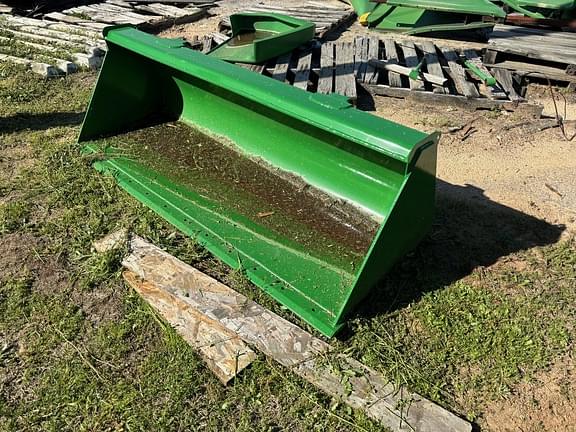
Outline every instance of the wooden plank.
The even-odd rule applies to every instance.
[[[516,91],[513,84],[513,78],[511,72],[505,69],[493,68],[492,73],[506,93],[509,99],[513,101],[519,101],[524,100]]]
[[[489,42],[491,50],[524,56],[534,59],[556,62],[564,64],[576,64],[576,34],[569,32],[551,31],[547,30],[503,25],[496,25],[493,32],[490,36]]]
[[[521,75],[528,75],[528,77],[539,78],[570,82],[576,82],[576,76],[572,76],[565,73],[563,69],[557,68],[550,66],[541,65],[522,62],[510,61],[506,60],[498,63],[484,63],[488,68],[496,67],[516,72]]]
[[[368,63],[378,68],[383,69],[390,71],[409,77],[412,71],[412,69],[396,64],[390,64],[384,61],[373,59]],[[448,81],[446,78],[435,75],[428,73],[424,72],[419,75],[418,79],[428,82],[438,86],[444,86]]]
[[[58,31],[63,33],[86,37],[94,41],[95,43],[99,42],[103,43],[103,37],[101,32],[73,24],[58,22],[15,16],[4,17],[4,24],[10,28],[33,27]]]
[[[111,4],[122,7],[129,10],[130,9],[135,8],[133,7],[137,4],[134,2],[130,3],[126,1],[122,0],[106,0],[105,3],[110,4]],[[136,3],[140,3],[139,1]],[[157,3],[159,2],[155,2],[153,3]]]
[[[317,93],[328,94],[333,92],[335,66],[334,68],[334,56],[335,44],[331,42],[322,44],[321,49],[320,67]]]
[[[36,73],[44,77],[51,77],[60,76],[64,74],[62,70],[57,67],[56,66],[44,63],[3,54],[0,54],[0,62],[9,62],[22,65],[27,67]]]
[[[130,3],[162,3],[175,4],[190,5],[188,4],[195,5],[201,5],[208,6],[216,4],[216,0],[139,0],[135,1],[130,1]]]
[[[382,42],[384,42],[385,54],[385,58],[389,64],[398,64],[399,60],[398,54],[395,41],[391,39],[386,39]],[[392,71],[388,71],[388,79],[390,86],[395,87],[402,87],[402,82],[400,74]]]
[[[63,11],[63,13],[69,15],[73,15],[78,13],[87,16],[94,21],[109,24],[128,24],[137,25],[142,23],[147,20],[141,19],[136,19],[132,17],[123,15],[125,14],[112,13],[104,11],[97,11],[90,9],[82,9],[88,7],[83,6]]]
[[[404,55],[404,62],[406,66],[411,69],[417,67],[420,62],[414,43],[410,41],[402,41],[398,43]],[[419,80],[414,80],[410,79],[410,89],[420,91],[425,89],[424,83]]]
[[[551,39],[554,38],[566,39],[570,39],[576,42],[576,33],[556,30],[543,29],[527,27],[523,26],[518,26],[502,24],[496,24],[493,33],[497,34],[501,32],[506,33],[516,33],[528,35],[543,35]]]
[[[396,88],[383,85],[368,86],[371,92],[376,95],[405,99],[426,104],[438,105],[455,106],[461,107],[467,109],[489,109],[500,108],[510,111],[514,111],[520,106],[529,104],[523,104],[519,105],[508,100],[499,100],[484,98],[471,98],[459,95],[443,94],[438,94],[431,92],[415,91],[405,88]]]
[[[101,32],[107,25],[103,23],[99,23],[94,21],[90,21],[79,18],[75,16],[68,15],[58,12],[50,12],[52,13],[45,14],[44,18],[58,22],[59,22],[77,25],[78,27],[85,28],[96,31]]]
[[[436,50],[436,46],[430,41],[425,40],[421,42],[420,41],[419,45],[424,54],[425,63],[428,73],[439,77],[444,78],[444,72],[439,60]],[[442,86],[436,84],[434,91],[440,93],[446,93],[446,89]]]
[[[174,18],[170,17],[166,17],[162,19],[157,19],[151,20],[139,25],[139,28],[146,30],[153,31],[157,31],[171,27],[175,25],[190,23],[197,21],[203,17],[207,14],[207,9],[203,8],[196,8],[192,9],[184,9],[186,12],[186,14],[182,16]]]
[[[218,32],[212,32],[208,35],[211,36],[213,40],[216,45],[219,45],[225,42],[229,39],[229,36],[223,34]]]
[[[25,25],[19,25],[15,27],[22,33],[38,35],[44,36],[65,41],[68,43],[74,43],[78,44],[95,46],[104,44],[104,41],[76,34],[47,28],[40,28],[35,26]]]
[[[226,384],[258,357],[235,333],[229,330],[217,321],[206,316],[180,300],[175,296],[151,283],[140,279],[137,275],[130,271],[126,271],[122,274],[126,282],[170,324],[187,343],[197,350],[209,368],[223,384]]]
[[[353,43],[347,42],[335,44],[335,88],[334,92],[346,96],[351,99],[355,100],[357,98],[356,85],[356,81],[354,75],[354,47]]]
[[[277,58],[274,70],[273,70],[272,74],[272,78],[282,82],[286,81],[288,71],[291,57],[293,53],[287,53]]]
[[[368,59],[379,59],[379,39],[376,37],[369,37],[368,42]],[[368,84],[376,84],[378,80],[379,74],[379,70],[372,65],[368,64],[365,77],[364,82]]]
[[[15,30],[9,29],[3,29],[6,31],[13,34],[15,36],[17,36],[23,40],[30,39],[28,40],[38,41],[55,45],[59,46],[63,49],[72,49],[85,52],[89,54],[102,55],[106,52],[102,48],[89,45],[70,42],[66,40],[30,33],[26,33]]]
[[[312,50],[301,50],[298,61],[297,66],[294,72],[294,87],[300,88],[304,90],[307,90],[310,73],[312,56]]]
[[[103,59],[102,55],[87,54],[82,52],[74,52],[71,49],[71,55],[74,59],[74,64],[86,68],[97,69],[101,66]],[[40,51],[37,54],[54,53],[63,49],[48,43],[40,44],[22,39],[18,39],[17,43],[25,45]],[[74,71],[72,66],[66,66],[62,72],[70,73]],[[6,37],[0,36],[0,42],[10,43],[11,39]],[[62,63],[63,66],[66,63]]]
[[[201,52],[206,54],[212,49],[213,43],[213,38],[210,36],[204,36],[202,39],[202,47]]]
[[[451,49],[446,48],[442,49],[442,53],[448,64],[450,75],[459,94],[472,98],[478,98],[480,95],[474,83],[468,81],[465,70],[459,62],[459,57],[457,53]]]
[[[147,12],[165,17],[176,18],[186,16],[187,12],[183,9],[169,5],[165,5],[157,3],[150,3],[152,4],[138,5],[134,5],[134,9],[137,10]]]
[[[366,414],[394,432],[415,431],[471,432],[470,424],[420,396],[403,388],[398,389],[380,374],[357,361],[344,355],[331,353],[331,347],[326,343],[215,280],[138,237],[134,237],[130,243],[131,253],[123,260],[123,265],[142,279],[173,296],[190,307],[211,319],[219,322],[242,339],[296,374],[309,381],[328,394],[338,398],[353,408],[364,410]],[[345,381],[340,370],[351,370],[356,372]],[[408,409],[405,401],[410,401]]]
[[[364,82],[368,65],[368,38],[361,36],[355,38],[354,45],[355,50],[354,55],[354,73],[357,80],[361,82]]]
[[[508,40],[496,43],[490,43],[489,47],[492,50],[526,57],[532,59],[548,61],[564,64],[576,64],[576,55],[571,55],[565,49],[552,49],[548,48],[544,50],[535,49],[534,47],[520,45],[515,41]]]
[[[158,15],[145,15],[132,12],[125,12],[123,8],[110,4],[105,4],[101,3],[90,6],[80,6],[62,11],[66,14],[74,14],[79,13],[87,16],[96,21],[107,23],[128,24],[138,25],[150,21],[163,19]]]

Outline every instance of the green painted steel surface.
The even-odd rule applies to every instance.
[[[498,1],[508,6],[513,10],[521,13],[529,17],[537,19],[543,19],[555,16],[561,18],[573,18],[574,9],[576,9],[576,1],[572,0],[500,0]]]
[[[261,63],[291,51],[301,45],[313,39],[315,35],[315,24],[311,22],[294,18],[284,15],[268,13],[239,13],[230,16],[232,31],[232,37],[228,40],[210,52],[210,55],[227,61],[249,63]]]
[[[433,217],[437,135],[428,135],[354,109],[341,96],[312,94],[186,48],[183,41],[160,39],[127,26],[105,30],[108,51],[79,138],[86,151],[98,153],[96,169],[113,174],[119,185],[232,267],[242,270],[250,280],[327,336],[335,334],[358,303],[399,258],[416,245],[429,229]],[[377,228],[356,264],[342,263],[330,256],[330,245],[319,239],[312,247],[269,226],[258,216],[247,214],[181,182],[169,173],[153,169],[153,161],[130,157],[102,144],[104,138],[170,121],[178,121],[207,132],[249,158],[264,162],[273,172],[287,173],[335,200],[352,206],[374,224]]]
[[[477,29],[493,27],[494,23],[484,22],[480,20],[470,20],[468,16],[463,14],[435,11],[410,7],[390,6],[386,4],[380,4],[368,18],[369,25],[381,31],[398,32],[408,34],[413,34],[439,32]]]
[[[464,64],[468,70],[469,70],[488,86],[494,86],[497,84],[497,80],[491,75],[480,68],[473,62],[468,60],[464,60]]]
[[[417,8],[437,11],[489,16],[504,18],[506,15],[503,10],[488,0],[468,0],[464,1],[460,0],[388,0],[386,5]]]
[[[573,0],[518,0],[511,0],[516,3],[522,7],[529,7],[547,9],[568,9],[576,7],[576,2]]]

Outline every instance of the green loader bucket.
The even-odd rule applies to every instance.
[[[500,2],[508,6],[513,10],[532,18],[541,19],[557,17],[557,18],[570,19],[574,17],[574,10],[576,7],[576,1],[572,0],[500,0]]]
[[[493,22],[482,21],[484,16],[503,18],[506,16],[504,10],[487,0],[474,0],[463,2],[459,0],[389,0],[384,4],[379,4],[367,18],[368,25],[382,31],[399,32],[409,34],[432,33],[489,28],[493,27]]]
[[[466,15],[457,13],[443,12],[407,7],[388,6],[387,4],[381,4],[372,14],[367,17],[368,25],[380,31],[414,34],[450,32],[465,30],[474,30],[494,27],[494,22],[485,22],[477,16],[471,15]]]
[[[325,335],[333,336],[342,326],[352,310],[400,257],[416,246],[432,224],[434,202],[437,134],[428,135],[354,109],[343,96],[312,94],[188,48],[182,40],[157,38],[126,25],[105,30],[108,51],[79,138],[85,152],[92,153],[95,169],[113,175],[120,186],[229,265],[243,272],[251,281]]]

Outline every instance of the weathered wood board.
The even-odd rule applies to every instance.
[[[576,33],[539,29],[498,24],[494,28],[489,40],[489,49],[492,50],[524,57],[528,59],[548,61],[566,65],[572,65],[576,64]]]
[[[55,22],[23,17],[7,15],[0,15],[0,29],[6,36],[0,36],[0,61],[20,64],[45,77],[53,77],[76,72],[82,68],[98,69],[102,63],[105,52],[105,44],[100,33],[95,30],[68,23]]]
[[[210,369],[222,383],[226,384],[258,357],[236,334],[222,326],[219,322],[207,317],[173,295],[151,283],[140,279],[136,274],[127,271],[122,274],[126,282],[168,322],[182,337],[185,341],[198,351]]]
[[[130,244],[131,251],[122,264],[141,279],[172,296],[212,320],[216,321],[248,343],[330,395],[339,399],[354,408],[361,409],[393,431],[450,432],[471,432],[470,424],[417,394],[397,388],[380,374],[348,356],[332,353],[330,345],[229,288],[140,238],[134,237]],[[353,376],[343,379],[342,370],[354,372]]]

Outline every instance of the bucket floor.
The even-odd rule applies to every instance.
[[[356,207],[307,184],[301,177],[273,167],[258,158],[252,158],[239,152],[232,143],[220,138],[216,139],[182,122],[170,122],[130,132],[104,140],[107,147],[113,147],[113,152],[136,161],[172,181],[218,204],[225,214],[234,213],[241,215],[285,238],[300,245],[302,250],[353,273],[367,252],[378,228],[378,223]]]

